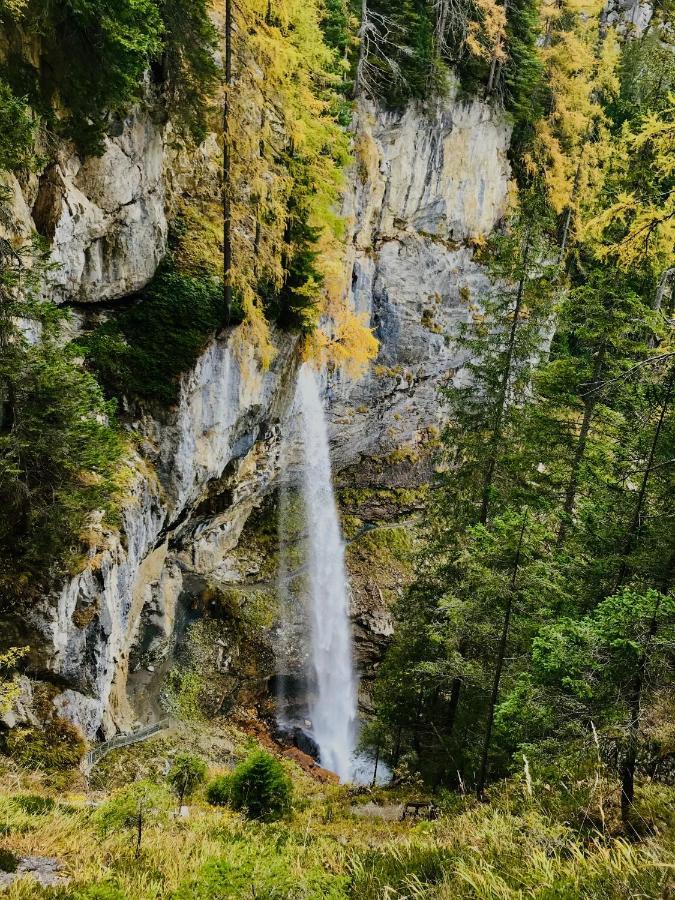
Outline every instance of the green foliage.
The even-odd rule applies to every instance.
[[[71,887],[69,895],[70,900],[127,900],[125,893],[112,884],[106,883],[90,885],[81,888]]]
[[[443,61],[439,56],[434,40],[434,6],[429,0],[398,0],[394,3],[389,3],[384,0],[376,0],[367,4],[372,20],[373,39],[366,86],[392,108],[400,108],[410,99],[422,100],[444,92],[448,72]]]
[[[347,896],[345,890],[348,878],[326,871],[320,863],[310,864],[299,868],[290,851],[286,852],[281,839],[276,847],[262,846],[258,840],[243,841],[239,839],[226,846],[222,857],[207,861],[198,874],[174,894],[175,900],[215,900],[226,897],[240,897],[252,892],[259,898],[300,897],[304,900],[340,900]]]
[[[349,52],[351,39],[350,16],[350,5],[349,0],[327,0],[324,4],[324,11],[321,26],[324,37],[328,46],[335,51],[339,58],[344,58]]]
[[[206,792],[207,799],[210,804],[216,806],[225,806],[230,802],[231,794],[231,777],[227,775],[215,777],[208,785]]]
[[[624,717],[636,676],[644,664],[651,691],[669,682],[671,676],[672,655],[675,650],[675,598],[650,590],[642,594],[626,587],[622,592],[604,599],[591,614],[580,620],[563,619],[542,629],[533,642],[534,671],[541,681],[573,696],[584,704],[579,711],[587,719],[592,718],[596,723],[613,722]]]
[[[285,773],[281,764],[275,757],[263,751],[256,751],[238,765],[230,777],[230,802],[233,808],[244,811],[249,818],[264,821],[273,821],[281,818],[290,812],[292,797],[292,783]]]
[[[206,777],[207,769],[206,763],[200,758],[188,753],[180,753],[174,759],[168,774],[167,779],[178,795],[181,803],[184,797],[191,795],[199,785],[203,783]]]
[[[109,394],[135,400],[151,400],[170,404],[176,401],[179,376],[190,368],[213,334],[224,323],[225,315],[222,281],[208,274],[187,275],[175,270],[170,264],[164,264],[149,287],[144,290],[135,305],[116,316],[79,341],[87,362]]]
[[[66,109],[65,119],[57,124],[62,133],[73,139],[86,154],[100,152],[110,113],[125,114],[131,104],[139,97],[142,76],[151,58],[161,51],[162,22],[154,0],[85,0],[65,0],[55,3],[45,0],[34,0],[30,7],[30,23],[41,31],[42,53],[39,76],[42,95],[50,106],[58,99]]]
[[[443,94],[447,87],[449,70],[458,74],[461,89],[466,95],[475,96],[484,92],[489,84],[492,70],[491,96],[512,114],[516,127],[514,142],[520,149],[532,135],[532,126],[544,112],[543,71],[537,50],[539,31],[539,0],[518,0],[505,4],[506,27],[500,49],[503,60],[493,64],[496,47],[484,48],[483,56],[470,52],[467,46],[467,35],[484,27],[487,18],[495,15],[495,10],[468,0],[455,4],[434,3],[429,0],[397,0],[393,3],[376,0],[368,3],[370,32],[367,38],[368,57],[363,86],[393,108],[401,108],[409,99],[426,100]]]
[[[0,503],[7,514],[0,518],[0,603],[7,604],[41,589],[48,576],[57,576],[76,561],[84,539],[87,519],[93,509],[114,513],[116,489],[114,478],[122,453],[122,443],[114,424],[115,405],[105,401],[96,379],[83,370],[72,348],[63,347],[59,335],[64,312],[37,298],[38,284],[47,267],[41,248],[36,247],[17,252],[7,240],[0,240]],[[36,341],[31,332],[37,332],[41,339]]]
[[[101,153],[111,117],[124,117],[141,96],[144,76],[151,63],[158,80],[166,85],[168,105],[178,126],[199,140],[205,135],[207,109],[216,86],[217,72],[213,56],[217,44],[215,30],[210,21],[206,1],[187,3],[182,0],[78,0],[31,0],[21,9],[10,9],[7,18],[11,64],[6,71],[16,96],[29,95],[30,104],[51,130],[75,142],[83,154]],[[40,39],[40,56],[38,65],[20,55],[25,50],[20,34],[26,30],[36,33]],[[19,126],[25,131],[18,106],[13,115],[15,132]],[[19,154],[27,135],[18,135],[24,139],[11,141]],[[4,111],[4,96],[0,108]]]
[[[12,873],[16,871],[20,859],[12,852],[4,848],[0,847],[0,872]]]
[[[389,892],[402,894],[412,882],[436,887],[443,883],[451,867],[452,857],[444,848],[422,846],[415,844],[407,847],[381,849],[362,854],[352,861],[353,885],[353,896],[369,900],[377,900]]]
[[[35,162],[34,142],[35,138],[35,124],[26,103],[15,95],[11,88],[4,80],[0,78],[0,171],[5,170],[11,171],[32,167]]]
[[[206,686],[205,680],[200,673],[192,668],[174,667],[168,675],[162,694],[162,704],[169,714],[181,721],[198,721],[203,718],[202,695]]]
[[[7,735],[5,741],[6,751],[18,764],[27,768],[51,771],[62,771],[77,767],[86,751],[86,743],[80,731],[65,720],[54,718],[42,728],[32,728],[18,727],[11,730]]]
[[[164,27],[163,36],[164,47],[161,64],[161,78],[168,80],[169,100],[169,111],[178,127],[186,130],[197,144],[205,139],[208,128],[207,113],[218,83],[218,70],[215,63],[214,54],[218,47],[218,35],[209,15],[209,3],[205,0],[155,0],[159,8]]]
[[[530,130],[536,121],[544,112],[544,98],[542,94],[543,69],[537,50],[537,43],[539,36],[539,0],[512,0],[507,5],[506,53],[508,58],[502,72],[504,97],[504,106],[513,116],[516,127],[514,143],[521,150],[530,134]]]
[[[628,40],[622,45],[619,72],[621,87],[616,99],[609,107],[611,114],[618,125],[627,120],[634,120],[638,115],[665,108],[668,102],[668,97],[675,89],[675,75],[672,64],[672,45],[664,42],[660,33],[663,30],[657,27],[649,30],[638,40]]]
[[[143,818],[144,826],[167,822],[171,803],[171,796],[164,786],[146,780],[133,783],[113,793],[96,811],[94,817],[95,823],[103,835],[111,832],[128,830],[137,827],[139,813]]]
[[[13,803],[26,813],[30,815],[45,815],[51,812],[55,807],[55,802],[53,798],[46,796],[34,794],[23,794],[12,798]]]
[[[28,648],[12,648],[9,650],[0,654],[0,714],[5,713],[11,709],[15,701],[20,696],[20,687],[16,677],[15,669],[18,662],[27,652]]]

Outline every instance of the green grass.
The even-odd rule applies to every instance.
[[[158,765],[142,783],[133,754],[137,753],[143,767],[151,756],[159,763],[186,749],[197,753],[226,739],[239,757],[247,754],[251,743],[224,721],[181,729],[107,757],[117,788],[62,796],[47,788],[38,775],[10,766],[0,780],[0,844],[8,860],[30,853],[58,857],[72,881],[67,888],[41,889],[26,881],[9,889],[7,899],[62,898],[73,900],[145,900],[201,898],[340,898],[358,900],[389,898],[454,898],[562,900],[665,897],[674,872],[673,788],[641,783],[641,815],[651,823],[646,838],[632,843],[619,836],[617,786],[607,781],[602,786],[607,831],[582,833],[557,814],[550,795],[561,790],[553,785],[544,805],[537,782],[532,797],[518,778],[494,787],[489,805],[453,795],[441,801],[441,816],[433,822],[390,822],[357,818],[351,813],[354,800],[346,787],[316,784],[290,762],[281,761],[294,783],[294,806],[286,820],[267,824],[249,820],[227,807],[210,807],[204,786],[190,800],[190,818],[173,818],[174,799]],[[141,854],[135,857],[136,812],[141,795],[147,801]],[[220,751],[207,756],[210,778],[224,774]],[[374,796],[378,802],[401,800],[406,788],[391,792],[379,788]],[[126,767],[129,783],[120,785]]]

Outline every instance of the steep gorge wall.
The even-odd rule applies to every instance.
[[[181,382],[177,407],[127,423],[138,449],[130,463],[133,474],[120,532],[99,535],[103,547],[84,569],[29,613],[36,640],[34,670],[61,685],[54,704],[91,737],[131,727],[138,714],[126,698],[131,667],[134,684],[151,684],[140,669],[161,671],[172,654],[180,598],[239,585],[261,567],[239,542],[246,520],[278,480],[281,437],[294,390],[294,374],[299,363],[294,336],[275,334],[278,353],[270,369],[264,372],[235,329],[214,338]],[[422,441],[443,417],[437,400],[437,387],[462,364],[446,341],[466,312],[467,300],[490,288],[488,276],[474,260],[471,239],[490,232],[506,210],[509,126],[480,102],[465,104],[451,97],[438,106],[394,114],[363,103],[357,112],[356,163],[344,201],[350,232],[345,264],[351,275],[351,298],[355,308],[366,313],[380,342],[380,354],[371,371],[358,384],[335,372],[326,378],[334,464],[338,470]],[[188,194],[195,179],[213,180],[214,146],[186,159],[172,150],[166,126],[139,110],[115,128],[100,159],[83,161],[65,150],[56,167],[14,189],[17,228],[26,232],[35,227],[50,239],[58,268],[53,276],[55,299],[91,304],[123,298],[148,283],[166,249],[167,223],[175,196]],[[387,598],[369,615],[372,595],[354,596],[359,617],[387,632]]]

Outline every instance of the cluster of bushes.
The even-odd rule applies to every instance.
[[[122,452],[122,441],[113,421],[115,406],[105,400],[97,380],[82,368],[72,347],[63,347],[59,335],[63,312],[38,299],[39,278],[47,266],[39,248],[19,254],[5,241],[0,241],[0,400],[0,505],[5,513],[0,518],[0,610],[41,591],[47,576],[57,577],[76,564],[83,542],[96,536],[87,529],[87,518],[93,508],[109,514],[108,525],[115,524],[116,475]],[[19,323],[32,320],[42,337],[34,344]],[[6,213],[0,194],[0,218]]]
[[[450,68],[458,75],[462,89],[469,97],[490,90],[511,113],[519,127],[532,122],[542,114],[543,71],[536,52],[536,44],[539,34],[539,12],[536,0],[518,0],[504,4],[505,22],[503,44],[499,49],[483,47],[480,53],[475,46],[470,50],[468,37],[490,27],[485,20],[496,16],[498,5],[478,4],[469,1],[451,4],[437,0],[369,0],[366,5],[369,33],[365,48],[368,57],[366,82],[358,87],[375,94],[391,108],[401,107],[411,99],[424,100],[444,92]],[[361,3],[332,1],[328,7],[324,29],[330,41],[348,52],[348,41],[345,35],[345,13],[350,13],[359,21],[363,15]],[[355,75],[360,48],[355,46],[352,55],[352,70]],[[497,52],[501,55],[499,65],[494,57]]]
[[[166,821],[177,803],[178,808],[206,782],[207,764],[195,754],[183,752],[175,756],[163,784],[148,780],[137,781],[118,790],[96,811],[95,821],[102,834],[133,828],[138,833],[149,824],[160,824]],[[263,822],[275,821],[290,813],[292,797],[292,782],[277,759],[264,751],[254,751],[236,767],[231,774],[214,778],[206,786],[206,798],[212,806],[228,806],[245,814],[248,818]]]

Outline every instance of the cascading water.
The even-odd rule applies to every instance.
[[[352,655],[352,641],[349,614],[349,592],[345,564],[345,553],[333,490],[326,419],[315,374],[309,366],[304,365],[299,372],[296,400],[301,419],[303,472],[302,479],[304,508],[307,530],[311,631],[311,657],[314,687],[310,697],[309,711],[314,738],[319,746],[321,764],[339,775],[342,781],[350,779],[356,741],[357,687]]]

